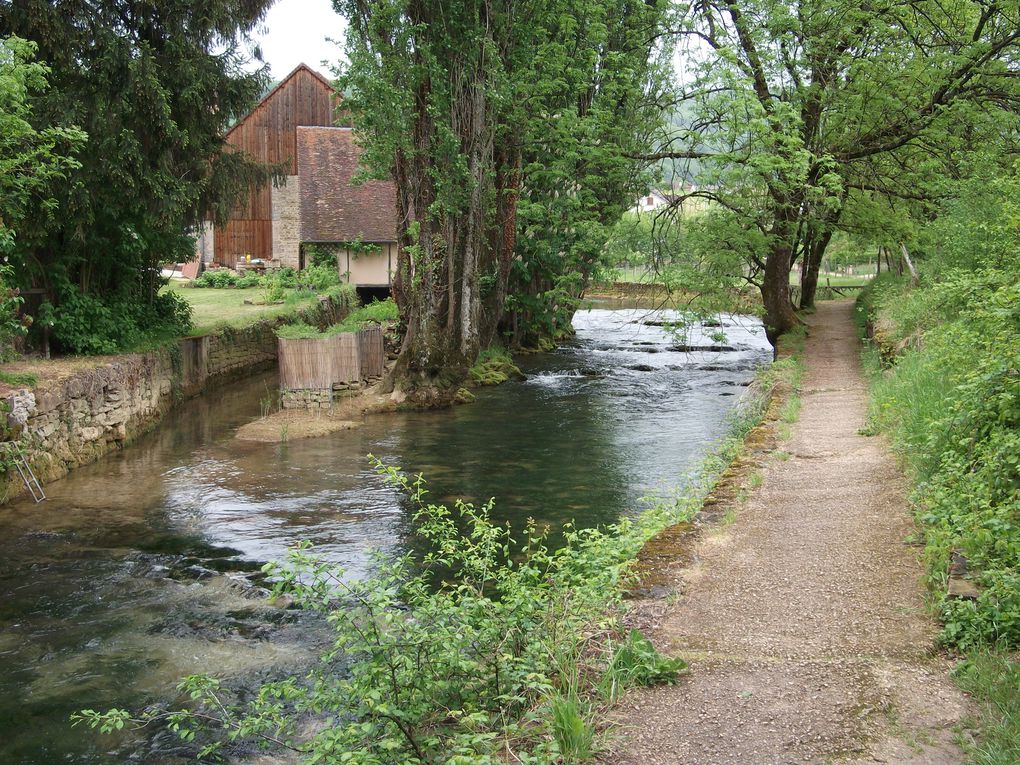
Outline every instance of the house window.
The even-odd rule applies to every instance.
[[[653,198],[652,196],[648,196],[646,202],[647,206],[653,206]]]

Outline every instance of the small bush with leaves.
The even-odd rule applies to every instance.
[[[20,294],[20,290],[12,286],[13,267],[7,265],[0,265],[0,362],[14,355],[14,341],[26,333],[31,320],[21,313],[21,307],[24,301]]]
[[[925,535],[928,570],[944,622],[943,641],[964,648],[999,643],[1014,648],[1020,646],[1020,467],[1015,456],[1020,453],[1020,328],[1020,289],[1011,270],[983,268],[975,271],[948,269],[941,273],[939,282],[911,291],[889,281],[878,284],[878,293],[861,296],[861,311],[870,321],[883,323],[886,344],[904,348],[886,373],[875,377],[872,425],[889,431],[917,483],[914,500]],[[954,600],[946,597],[946,580],[951,552],[963,553],[982,592],[976,600]],[[924,327],[923,342],[907,345],[903,342]]]
[[[156,294],[148,304],[117,296],[99,297],[83,294],[72,286],[66,286],[61,292],[57,304],[43,303],[39,312],[40,323],[51,327],[51,335],[59,350],[69,353],[90,355],[119,353],[184,335],[191,328],[191,307],[185,299],[173,291],[166,291]]]
[[[269,564],[265,570],[277,580],[276,594],[288,593],[303,607],[323,612],[335,630],[332,650],[306,681],[292,679],[264,686],[253,701],[234,707],[216,679],[196,675],[180,685],[196,703],[193,708],[132,718],[122,710],[81,712],[75,719],[106,731],[156,721],[167,723],[186,740],[200,738],[204,753],[218,751],[228,740],[253,739],[268,747],[287,746],[307,754],[307,762],[498,763],[508,751],[521,762],[576,762],[593,752],[594,714],[627,685],[672,681],[686,667],[681,660],[662,658],[641,634],[632,631],[618,642],[616,616],[632,558],[651,530],[646,524],[625,520],[607,532],[567,528],[564,547],[551,552],[532,526],[524,530],[525,544],[516,544],[508,529],[491,521],[492,502],[480,507],[458,501],[453,509],[429,503],[423,477],[410,478],[376,461],[376,468],[411,498],[417,534],[426,543],[427,551],[394,559],[378,556],[374,575],[357,582],[314,555],[307,545],[297,546],[283,564]],[[330,722],[305,739],[299,738],[297,722],[310,714]]]

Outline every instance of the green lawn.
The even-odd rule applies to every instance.
[[[193,334],[204,334],[224,325],[238,327],[312,306],[316,301],[316,296],[306,291],[289,290],[284,303],[280,305],[246,305],[244,300],[262,301],[262,290],[258,288],[239,289],[189,288],[173,281],[166,289],[174,290],[191,304],[193,311]]]
[[[865,274],[849,276],[847,275],[835,275],[819,274],[818,281],[819,288],[829,285],[836,287],[843,286],[855,286],[868,284],[874,276],[873,274]],[[790,283],[799,286],[800,282],[800,275],[798,271],[792,271],[790,275]]]
[[[645,267],[629,267],[623,266],[615,269],[616,281],[626,283],[658,283],[662,281],[661,275],[653,269]]]

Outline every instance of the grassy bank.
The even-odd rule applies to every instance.
[[[624,630],[625,593],[635,579],[635,559],[647,540],[665,527],[692,518],[724,469],[741,451],[745,434],[760,420],[771,388],[788,383],[797,363],[786,360],[761,375],[758,398],[739,410],[730,434],[678,495],[605,529],[564,529],[565,546],[551,551],[536,528],[518,529],[516,535],[492,522],[489,508],[458,503],[452,508],[429,503],[425,481],[380,464],[376,467],[407,494],[419,550],[397,560],[380,557],[375,575],[353,582],[305,548],[295,550],[285,563],[269,567],[279,583],[278,592],[326,614],[334,629],[334,650],[307,678],[295,678],[265,686],[252,703],[234,704],[216,680],[203,676],[188,678],[181,686],[195,701],[184,710],[143,715],[140,722],[163,722],[214,749],[223,746],[225,736],[297,747],[309,761],[439,763],[568,763],[588,761],[599,748],[600,724],[608,708],[628,686],[674,681],[685,665],[680,660],[661,656],[639,632]],[[84,712],[82,720],[110,730],[130,722],[129,713],[117,709],[102,715]],[[307,725],[309,716],[321,720],[325,714],[333,722],[322,728]]]
[[[240,288],[186,288],[179,282],[173,282],[164,289],[172,291],[186,300],[192,309],[193,335],[207,334],[225,326],[242,327],[256,322],[297,312],[311,307],[317,300],[316,293],[306,290],[287,290],[279,304],[262,305],[263,291],[256,287],[244,289]],[[252,301],[246,305],[245,300]]]
[[[932,605],[942,622],[941,642],[967,656],[958,673],[962,685],[983,701],[983,741],[969,752],[976,763],[1020,762],[1020,675],[1015,652],[1020,646],[1020,448],[1020,287],[1010,271],[985,268],[974,270],[950,270],[912,290],[904,280],[884,275],[859,297],[857,311],[862,330],[874,337],[864,354],[874,382],[871,429],[888,433],[914,485],[912,500],[924,545],[924,558]]]

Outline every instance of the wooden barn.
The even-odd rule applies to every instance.
[[[396,242],[395,193],[391,182],[375,181],[352,187],[349,182],[357,166],[358,152],[348,129],[333,128],[338,99],[329,80],[302,63],[267,94],[255,108],[226,134],[227,145],[247,153],[260,162],[285,165],[286,182],[280,185],[268,184],[252,191],[245,204],[238,207],[224,226],[215,228],[207,224],[200,233],[196,244],[201,261],[233,267],[247,258],[264,260],[271,266],[302,267],[301,242],[336,245],[342,253],[344,244],[355,240],[378,243],[379,256],[363,259],[352,269],[348,263],[338,264],[352,283],[388,287]],[[299,127],[304,135],[303,146],[299,147]],[[316,127],[320,132],[304,131]]]

